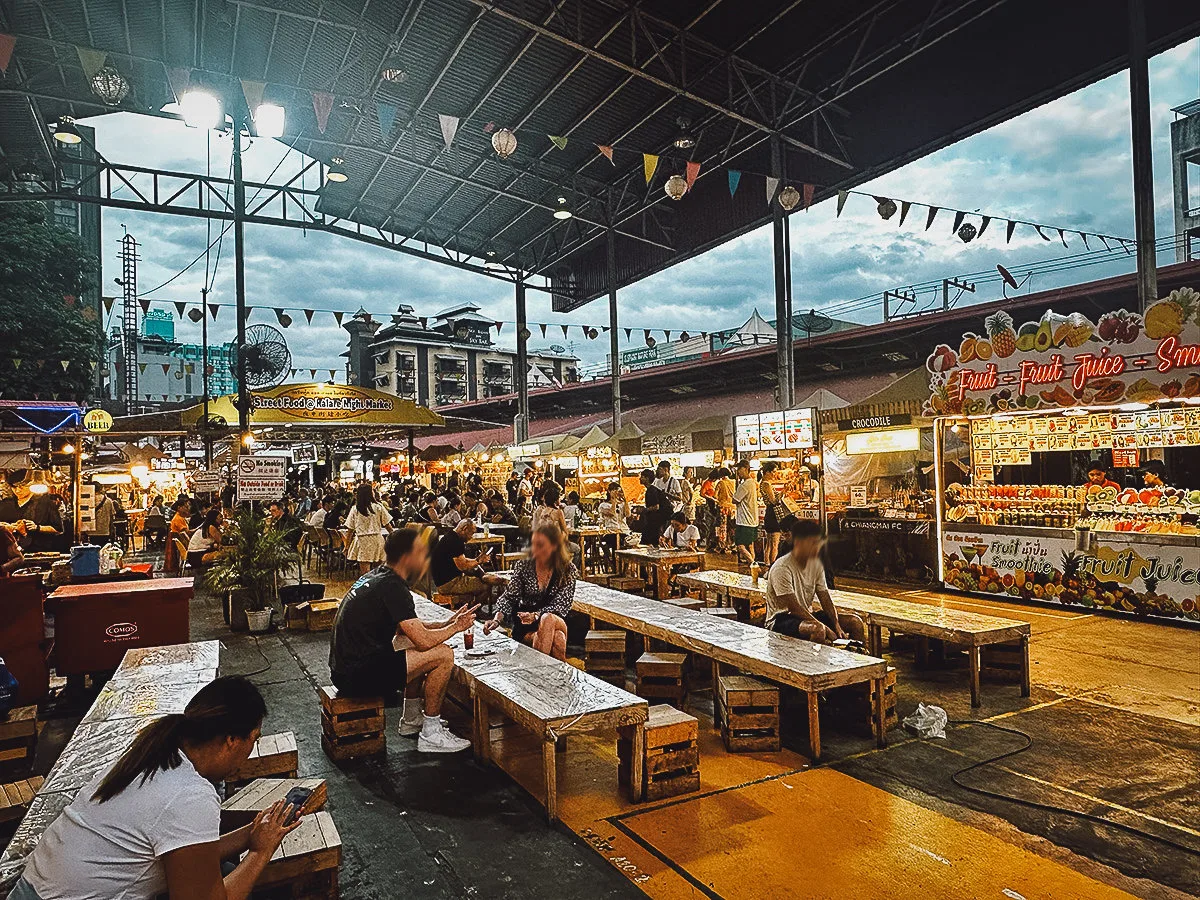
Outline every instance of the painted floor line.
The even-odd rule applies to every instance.
[[[705,792],[697,792],[685,795],[678,798],[654,805],[647,805],[610,817],[604,820],[614,824],[618,821],[636,817],[645,814],[715,796],[803,773],[814,767],[806,766],[801,768],[791,770]]]
[[[619,816],[608,820],[613,827],[617,829],[629,839],[660,861],[704,896],[713,900],[723,900],[722,895],[718,893],[711,887],[702,882],[643,837],[619,819],[623,818]]]
[[[1035,704],[1021,709],[1009,711],[985,718],[979,721],[990,722],[998,721],[1025,713],[1057,705],[1068,700],[1083,699],[1078,696],[1062,696],[1055,699]]]

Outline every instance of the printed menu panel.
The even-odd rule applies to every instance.
[[[814,445],[812,414],[812,409],[806,408],[804,409],[788,410],[785,414],[786,449],[806,449]]]
[[[753,452],[760,449],[759,436],[759,417],[755,415],[736,416],[734,420],[735,434],[735,447],[738,452]]]
[[[759,414],[760,438],[760,447],[764,450],[781,450],[785,448],[784,433],[784,416],[783,411]]]

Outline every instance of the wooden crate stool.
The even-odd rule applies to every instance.
[[[31,802],[45,780],[42,776],[34,776],[27,779],[0,786],[0,824],[23,818]]]
[[[748,675],[721,675],[716,693],[719,706],[722,736],[726,749],[730,752],[778,751],[781,749],[778,687]]]
[[[682,653],[646,652],[642,654],[636,662],[636,695],[649,699],[661,699],[670,701],[678,708],[682,708],[685,703],[687,691],[685,670],[688,656]]]
[[[639,577],[620,575],[615,575],[609,579],[608,585],[611,589],[631,593],[642,593],[646,588],[646,584],[645,580]]]
[[[652,801],[698,791],[700,782],[697,719],[668,705],[662,704],[649,707],[646,727],[645,758],[637,761],[632,760],[632,735],[629,725],[620,729],[618,742],[619,782],[627,785],[630,781],[630,768],[633,763],[643,767],[644,796],[633,798],[635,802],[643,800]]]
[[[625,688],[625,657],[626,635],[625,631],[609,630],[590,630],[585,637],[585,671],[620,688]]]
[[[357,698],[339,697],[336,687],[326,686],[319,689],[322,711],[322,746],[328,757],[339,762],[358,757],[382,752],[385,748],[385,727],[384,705],[382,697]]]
[[[6,719],[0,720],[0,768],[7,771],[14,771],[32,763],[37,743],[37,707],[33,705],[12,708]]]
[[[270,778],[296,778],[298,766],[298,752],[294,733],[289,731],[273,735],[263,735],[256,741],[249,757],[235,774],[225,780],[226,796],[228,798],[255,779]]]
[[[314,900],[320,898],[335,900],[338,896],[338,873],[342,856],[341,838],[329,813],[324,810],[302,818],[299,826],[286,836],[259,878],[251,895],[256,900]]]
[[[981,667],[981,675],[985,675],[991,680],[1009,683],[1019,683],[1022,678],[1023,660],[1024,650],[1020,640],[1014,642],[990,644],[980,647]]]
[[[327,798],[327,790],[325,778],[260,778],[252,781],[223,802],[221,808],[222,830],[235,829],[251,823],[257,814],[277,802],[285,799],[288,792],[295,787],[305,787],[313,792],[301,810],[303,816],[324,808]]]
[[[874,713],[874,682],[867,682],[826,691],[827,709],[844,724],[848,724],[851,729],[861,734],[877,737]],[[898,721],[896,702],[897,668],[889,666],[884,679],[884,719],[885,731],[895,726]]]
[[[332,631],[340,603],[339,599],[332,601],[322,601],[309,603],[307,619],[307,629],[312,632]]]

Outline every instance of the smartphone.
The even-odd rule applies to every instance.
[[[302,786],[296,786],[289,790],[284,799],[285,804],[291,804],[294,808],[292,815],[286,824],[290,825],[299,817],[305,805],[313,794],[313,790]]]

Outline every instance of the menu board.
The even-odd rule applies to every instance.
[[[740,453],[761,451],[778,451],[788,449],[806,449],[814,446],[814,410],[809,408],[738,416],[734,418],[735,450]]]

